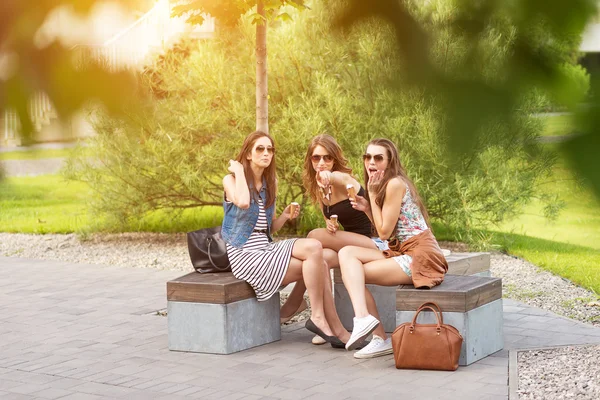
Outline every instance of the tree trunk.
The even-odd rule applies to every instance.
[[[263,0],[259,0],[257,6],[257,13],[263,17],[256,25],[256,130],[269,133],[268,126],[268,87],[267,64],[267,23]]]

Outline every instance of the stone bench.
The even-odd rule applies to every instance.
[[[448,263],[449,268],[448,273],[450,275],[463,275],[491,277],[490,268],[491,260],[490,253],[481,252],[479,253],[452,253],[445,257]]]
[[[443,283],[429,290],[416,289],[411,285],[403,285],[398,287],[396,291],[396,324],[412,321],[417,308],[425,302],[432,301],[439,305],[443,313],[444,322],[457,328],[463,337],[463,342],[459,361],[459,365],[463,366],[468,365],[502,349],[504,344],[503,335],[502,280],[498,278],[467,276],[447,275]],[[429,311],[423,311],[419,316],[417,323],[436,323],[435,314]]]
[[[449,267],[448,275],[469,275],[490,277],[490,253],[452,253],[446,257]],[[368,284],[367,286],[373,295],[375,299],[382,323],[386,332],[393,332],[397,325],[396,316],[396,287],[388,287]],[[334,294],[336,309],[344,327],[351,331],[352,329],[354,313],[348,293],[343,283],[340,270],[334,268]]]
[[[193,272],[168,282],[167,281],[168,319],[168,345],[170,350],[222,354],[228,354],[276,341],[281,339],[279,293],[275,294],[268,301],[262,302],[257,301],[253,290],[249,284],[234,277],[232,273],[219,273],[201,274]]]

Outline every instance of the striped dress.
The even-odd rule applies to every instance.
[[[279,290],[289,265],[294,243],[298,239],[291,239],[275,242],[270,242],[265,232],[255,232],[259,230],[267,231],[268,227],[263,202],[258,197],[259,213],[258,220],[251,235],[242,248],[237,248],[227,244],[227,252],[233,274],[236,278],[246,281],[253,287],[258,301],[266,301]]]

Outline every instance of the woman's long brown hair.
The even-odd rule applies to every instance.
[[[332,172],[337,171],[349,174],[352,174],[352,169],[347,165],[348,161],[343,155],[342,149],[334,138],[327,134],[320,134],[312,139],[307,151],[304,164],[303,177],[303,184],[309,196],[314,204],[320,204],[321,200],[319,194],[319,187],[316,178],[316,172],[312,165],[311,157],[314,150],[319,145],[323,147],[333,159],[333,163]]]
[[[390,180],[395,177],[399,177],[405,182],[409,189],[413,200],[419,208],[429,227],[429,216],[427,210],[417,189],[413,182],[408,176],[400,161],[398,150],[393,142],[387,139],[378,138],[370,141],[367,146],[372,145],[383,146],[386,150],[388,161],[388,166],[384,173],[382,181],[377,190],[375,201],[379,207],[383,207],[385,199],[387,185]],[[369,177],[368,172],[363,163],[365,187],[367,188]],[[367,190],[367,197],[369,196]]]
[[[255,187],[253,192],[251,188],[251,183],[254,179],[248,157],[252,152],[256,141],[262,137],[267,137],[271,141],[271,145],[275,147],[273,139],[270,135],[261,131],[255,131],[247,136],[239,153],[235,159],[243,165],[245,176],[251,196],[257,196],[258,192]],[[275,153],[273,153],[273,157],[269,166],[262,172],[267,184],[267,192],[265,208],[269,207],[275,203],[277,190],[276,181],[277,183],[276,172]]]

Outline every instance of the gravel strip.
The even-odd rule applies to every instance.
[[[501,254],[492,254],[491,261],[491,272],[494,277],[501,277],[503,281],[503,297],[513,299],[535,307],[547,310],[566,317],[594,325],[600,326],[600,299],[592,292],[576,285],[565,279],[542,269],[520,258]]]
[[[122,267],[143,268],[153,268],[163,270],[170,270],[193,271],[188,254],[185,234],[159,234],[149,233],[99,234],[91,235],[88,240],[81,240],[74,234],[60,235],[56,234],[40,235],[0,233],[0,256],[56,260],[79,263],[113,265]]]
[[[585,399],[596,400],[600,398],[600,345],[594,346],[576,346],[534,351],[524,351],[518,353],[518,367],[519,377],[518,392],[520,400],[548,400]]]

